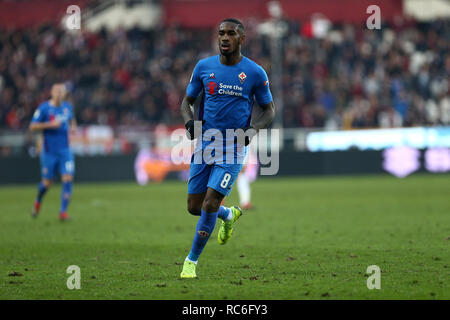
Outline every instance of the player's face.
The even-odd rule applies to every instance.
[[[225,22],[220,25],[218,35],[218,43],[221,54],[227,56],[232,54],[238,50],[245,36],[241,34],[236,24],[231,22]]]
[[[51,91],[51,98],[57,101],[61,101],[64,99],[66,92],[65,86],[62,84],[55,84],[54,86],[53,84]]]

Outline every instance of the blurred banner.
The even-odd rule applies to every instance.
[[[279,147],[281,151],[286,150],[319,152],[317,151],[376,150],[383,150],[388,148],[404,146],[418,149],[441,148],[450,148],[450,127],[417,127],[413,128],[373,129],[351,130],[325,131],[321,129],[311,129],[297,128],[279,129],[280,135]],[[185,128],[178,126],[168,126],[160,124],[154,127],[140,126],[133,127],[121,126],[116,128],[106,125],[94,125],[80,126],[77,132],[71,134],[70,139],[71,148],[77,156],[97,155],[114,155],[136,153],[142,150],[153,150],[152,154],[170,154],[170,150],[179,142],[176,137],[171,136],[178,130]],[[36,157],[37,136],[33,136],[29,133],[22,133],[4,134],[0,135],[0,156],[20,155],[26,153]]]
[[[24,0],[22,1],[0,1],[0,27],[11,28],[27,28],[35,26],[40,26],[46,23],[52,23],[64,16],[68,6],[75,4],[83,9],[93,0],[79,0],[75,1],[71,0],[44,0],[34,1]]]
[[[401,179],[415,172],[444,173],[450,172],[450,127],[437,127],[435,128],[419,128],[360,130],[324,131],[297,129],[280,129],[279,154],[279,170],[277,176],[288,176],[389,173]],[[71,137],[71,144],[76,156],[76,181],[136,181],[142,185],[152,182],[161,182],[167,179],[176,179],[187,180],[188,174],[190,153],[184,154],[185,159],[173,163],[171,156],[173,146],[181,141],[174,138],[174,134],[179,127],[168,127],[160,124],[154,128],[136,127],[137,128],[124,127],[113,129],[107,126],[94,125],[81,127],[76,134]],[[0,150],[3,150],[0,157],[0,183],[30,183],[39,181],[39,163],[38,150],[34,141],[30,136],[24,135],[0,136]],[[187,139],[182,141],[192,151],[193,143]]]
[[[431,128],[407,128],[385,129],[363,130],[341,131],[315,132],[308,134],[306,143],[309,151],[337,151],[348,150],[354,148],[360,150],[380,150],[397,146],[407,146],[419,149],[424,149],[434,147],[446,147],[450,148],[450,127],[435,127]]]
[[[207,28],[216,26],[218,22],[225,18],[232,16],[239,18],[251,16],[256,18],[265,19],[270,17],[268,10],[268,4],[272,1],[268,0],[249,0],[245,1],[233,0],[229,1],[209,0],[163,0],[162,3],[165,16],[165,24],[177,23],[185,27],[198,27]],[[285,17],[291,19],[299,20],[308,19],[314,14],[321,13],[334,22],[344,22],[359,23],[364,22],[367,18],[366,9],[371,5],[376,4],[371,0],[332,0],[310,1],[286,0],[279,0],[278,2],[281,6]],[[403,1],[378,0],[376,3],[380,8],[383,13],[383,19],[387,21],[392,21],[398,16],[402,15],[403,9]],[[214,10],[210,9],[214,6]]]

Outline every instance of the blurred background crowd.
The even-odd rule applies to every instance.
[[[8,130],[22,130],[27,127],[34,111],[40,102],[48,98],[50,85],[56,81],[66,81],[80,124],[135,125],[161,123],[171,125],[183,124],[179,109],[192,71],[198,59],[217,53],[216,28],[191,29],[173,23],[168,26],[161,23],[148,30],[138,28],[75,32],[71,33],[54,24],[22,29],[3,28],[0,33],[0,128]],[[287,31],[282,38],[282,73],[283,105],[282,123],[285,128],[328,128],[337,129],[391,127],[450,124],[450,101],[448,76],[450,72],[450,20],[438,19],[428,23],[407,22],[400,25],[384,23],[380,30],[372,30],[350,23],[334,23],[325,36],[318,38],[312,35],[301,21],[286,20]],[[261,64],[271,76],[270,38],[257,32],[258,21],[251,18],[245,20],[247,36],[243,54]]]

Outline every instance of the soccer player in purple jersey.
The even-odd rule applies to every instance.
[[[67,213],[67,209],[72,193],[72,185],[75,168],[74,165],[74,158],[69,146],[69,130],[76,130],[76,122],[72,105],[68,102],[64,100],[66,93],[66,89],[64,83],[55,83],[51,89],[51,98],[40,104],[34,114],[29,128],[32,131],[42,131],[43,136],[43,140],[40,157],[42,181],[39,183],[37,196],[32,211],[32,216],[37,217],[40,209],[42,200],[47,191],[50,187],[56,171],[59,171],[62,180],[61,203],[59,214],[59,219],[64,222],[70,218]]]
[[[192,139],[200,137],[191,160],[188,185],[187,209],[193,215],[200,216],[196,229],[191,250],[185,260],[180,278],[195,278],[197,261],[215,226],[218,217],[222,220],[218,235],[218,242],[223,245],[231,238],[234,224],[242,214],[242,210],[236,206],[229,208],[220,205],[222,201],[229,193],[243,165],[243,159],[246,153],[246,147],[259,129],[266,128],[274,118],[275,111],[267,75],[262,67],[241,54],[241,47],[245,39],[244,25],[236,19],[231,18],[221,21],[218,32],[218,43],[220,54],[200,60],[195,67],[181,106],[181,112],[184,119],[188,137]],[[225,145],[223,158],[211,160],[201,155],[212,145],[211,141]],[[196,126],[191,108],[202,90],[204,93],[199,114],[199,121]],[[251,123],[251,113],[255,98],[262,111],[261,115]],[[226,133],[228,128],[245,134],[231,143]],[[216,135],[212,137],[210,132],[220,132],[224,138],[221,142]],[[230,151],[235,162],[223,161]],[[196,132],[199,122],[202,126],[201,134]],[[200,155],[201,163],[195,160]]]

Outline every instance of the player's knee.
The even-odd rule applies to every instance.
[[[62,182],[71,182],[73,180],[73,176],[71,175],[63,175],[62,180]]]
[[[51,187],[52,183],[52,181],[47,179],[43,179],[45,180],[42,180],[42,182],[45,188],[47,188]]]
[[[187,209],[189,213],[196,216],[200,216],[201,214],[201,204],[199,205],[195,202],[191,200],[188,199]]]
[[[217,212],[220,206],[220,200],[215,198],[209,198],[204,200],[203,205],[202,207],[204,211],[208,213]]]
[[[193,215],[198,216],[202,215],[201,214],[201,209],[200,209],[197,207],[189,207],[188,205],[188,212]]]

